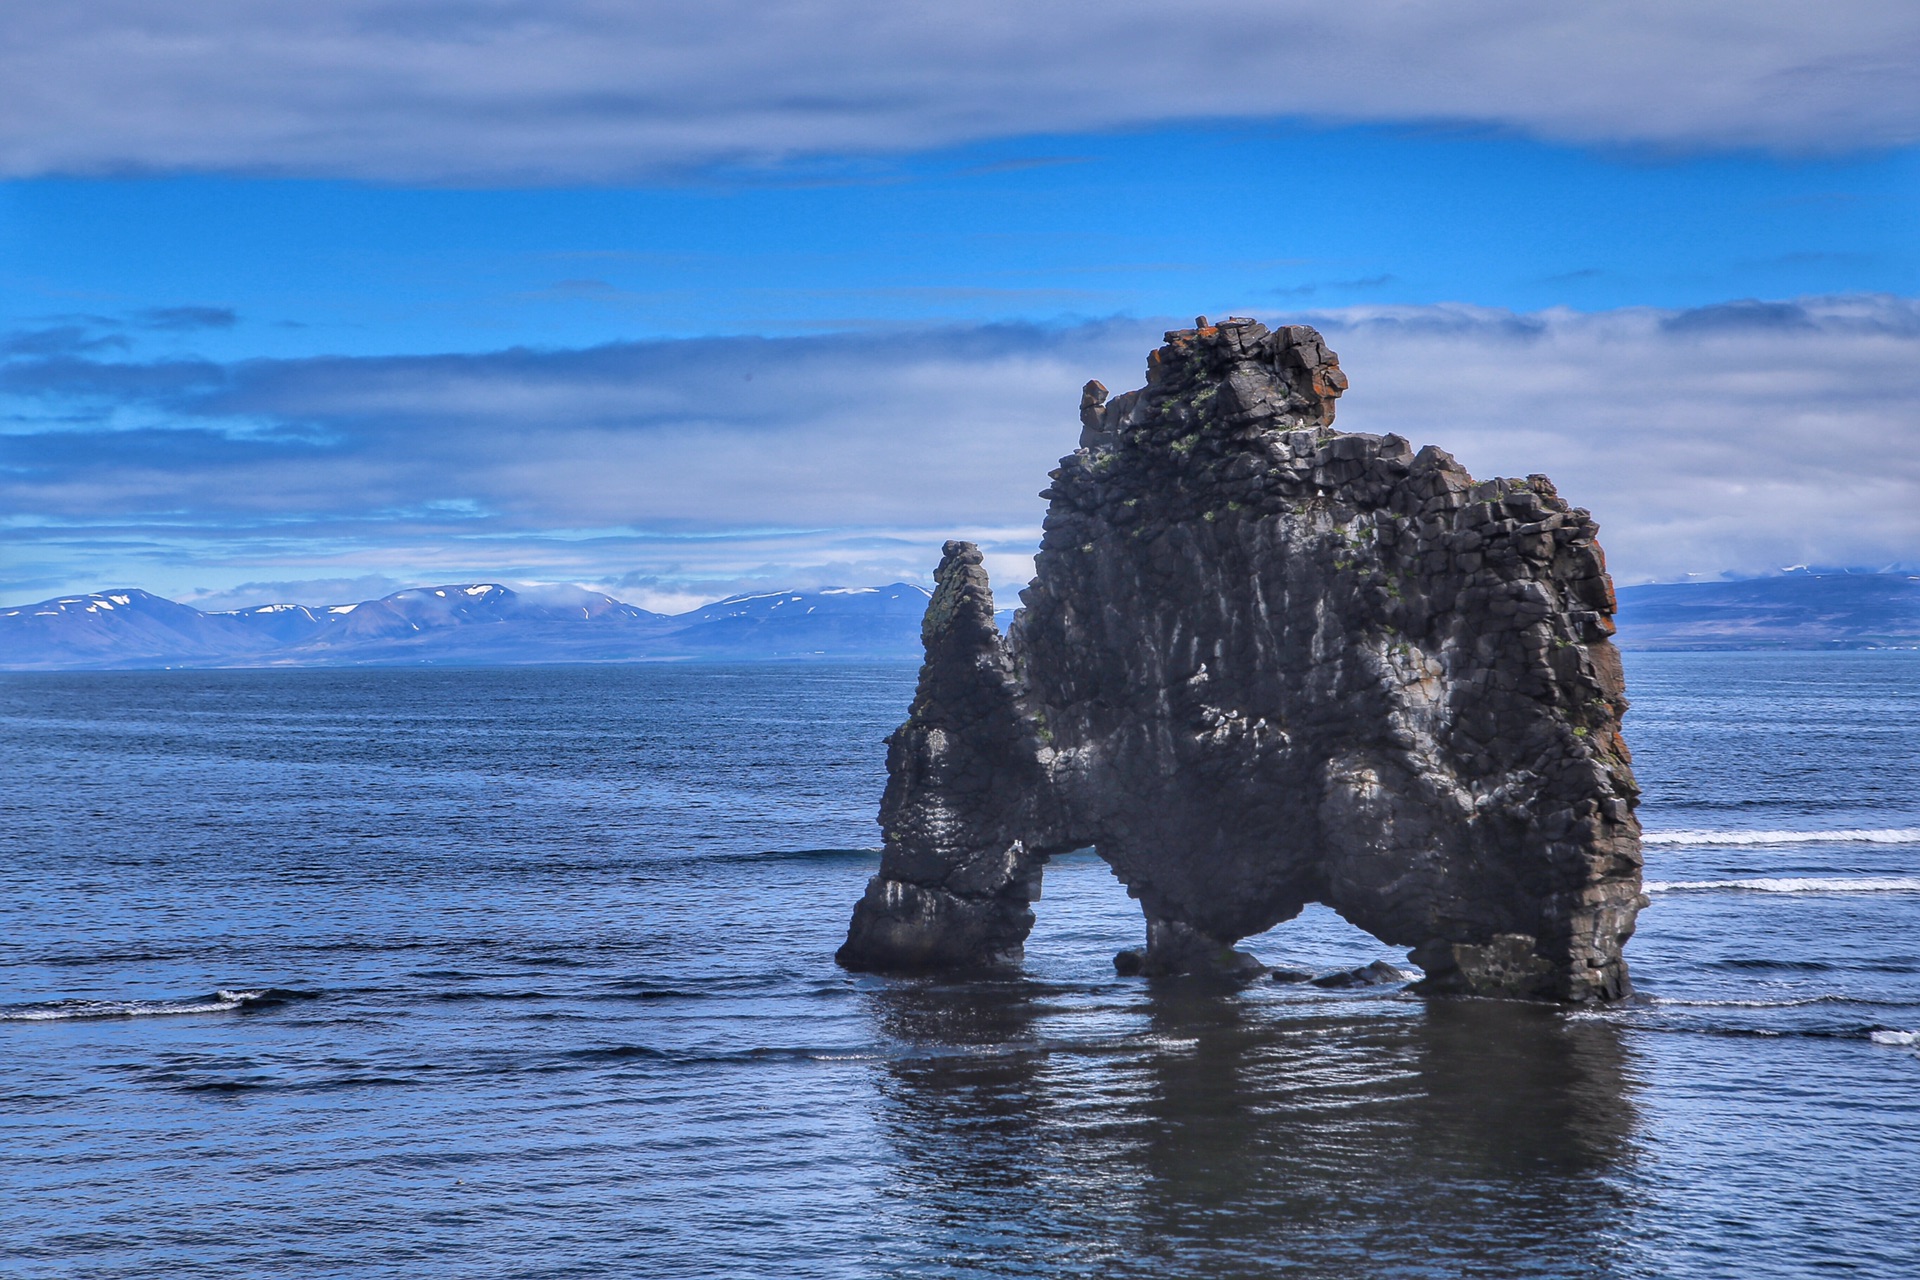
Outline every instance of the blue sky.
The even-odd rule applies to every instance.
[[[1634,156],[1482,133],[1273,125],[1008,140],[948,151],[639,187],[461,190],[207,177],[17,181],[4,194],[7,319],[14,328],[196,305],[235,312],[234,326],[184,337],[184,330],[135,330],[143,350],[191,349],[216,358],[441,351],[726,333],[794,334],[883,323],[1057,322],[1116,315],[1175,315],[1207,305],[1269,311],[1366,303],[1471,302],[1514,309],[1696,306],[1739,296],[1777,297],[1858,291],[1920,292],[1920,153],[1909,150],[1818,158],[1765,155]]]
[[[1919,366],[1920,20],[1897,5],[1844,5],[1815,24],[1786,5],[1596,6],[1593,23],[1486,0],[1423,8],[1364,3],[1335,18],[1288,3],[1165,37],[1148,6],[1008,5],[997,17],[852,4],[766,7],[776,22],[623,21],[589,5],[363,4],[158,18],[136,6],[87,1],[0,32],[0,342],[0,603],[123,584],[217,602],[334,598],[460,577],[579,581],[660,605],[750,588],[923,578],[944,536],[983,538],[999,576],[1024,574],[1049,461],[1072,447],[1079,382],[1130,386],[1161,327],[1201,312],[1309,319],[1326,327],[1354,382],[1340,424],[1443,443],[1474,468],[1549,472],[1598,515],[1622,581],[1821,563],[1920,562]],[[100,49],[120,50],[114,79],[90,70]]]

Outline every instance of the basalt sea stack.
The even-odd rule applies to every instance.
[[[1386,942],[1409,947],[1429,990],[1594,1002],[1629,992],[1622,949],[1642,903],[1635,785],[1618,725],[1627,705],[1611,619],[1615,601],[1590,515],[1561,499],[1545,475],[1477,482],[1441,449],[1330,428],[1346,379],[1317,331],[1237,320],[1173,332],[1149,360],[1146,388],[1111,399],[1093,382],[1082,397],[1080,447],[1055,470],[1037,574],[1006,640],[997,633],[988,580],[972,544],[947,543],[922,631],[927,655],[908,720],[890,737],[882,867],[856,908],[840,964],[878,972],[983,968],[1018,962],[1048,856],[1091,844],[1143,905],[1147,946],[1116,958],[1123,972],[1254,975],[1260,963],[1233,946],[1320,901]]]

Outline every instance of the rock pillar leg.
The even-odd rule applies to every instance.
[[[836,962],[852,970],[894,972],[992,967],[1018,962],[1034,919],[1029,903],[1038,896],[1044,857],[1031,848],[1032,812],[1045,787],[1037,734],[1021,709],[1017,676],[995,624],[993,598],[978,548],[968,542],[948,542],[921,630],[926,655],[909,718],[888,738],[888,783],[881,810],[884,844],[882,864],[857,906]]]
[[[1121,951],[1113,962],[1120,975],[1157,977],[1186,976],[1224,979],[1235,982],[1250,981],[1270,972],[1264,964],[1249,953],[1235,949],[1231,943],[1207,935],[1182,921],[1147,917],[1148,944],[1146,948]]]

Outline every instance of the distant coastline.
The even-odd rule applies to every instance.
[[[459,583],[409,589],[372,600],[330,605],[279,603],[238,610],[202,611],[137,589],[102,591],[0,609],[0,671],[36,671],[452,665],[702,661],[916,661],[921,656],[920,623],[929,592],[911,583],[736,595],[677,615],[655,613],[593,591],[563,586],[515,589],[498,583]],[[1618,645],[1628,651],[1920,649],[1920,574],[1876,572],[1795,572],[1762,578],[1633,586],[1619,589]],[[1004,629],[1015,610],[998,614]]]
[[[1920,649],[1920,575],[1903,572],[1793,572],[1747,579],[1641,585],[1618,589],[1617,642],[1625,650],[1755,650]]]
[[[497,583],[462,583],[409,589],[368,601],[318,606],[284,603],[208,613],[137,589],[92,593],[0,610],[0,670],[105,670],[453,665],[457,666],[692,661],[916,660],[920,655],[919,626],[929,592],[911,584],[738,595],[675,616],[652,612],[582,588],[557,586],[516,589]]]

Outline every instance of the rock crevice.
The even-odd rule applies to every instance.
[[[1346,378],[1317,331],[1237,320],[1172,332],[1149,360],[1146,387],[1113,398],[1096,382],[1082,392],[1080,446],[1054,470],[1037,573],[1007,638],[996,633],[990,587],[974,546],[948,543],[923,631],[927,655],[909,719],[889,740],[883,865],[858,906],[839,962],[852,968],[897,971],[1016,963],[1048,855],[1093,845],[1143,906],[1148,944],[1118,962],[1139,973],[1248,972],[1256,963],[1232,946],[1320,901],[1384,941],[1409,948],[1427,989],[1583,1001],[1617,998],[1630,990],[1621,951],[1643,899],[1631,759],[1618,730],[1628,702],[1612,632],[1613,594],[1591,515],[1565,502],[1545,475],[1477,482],[1443,450],[1330,427]]]

